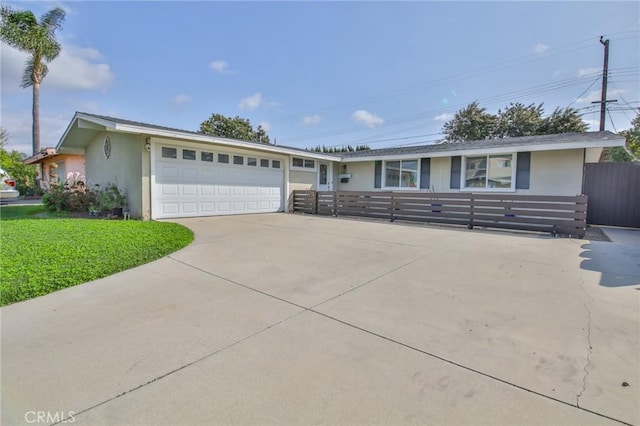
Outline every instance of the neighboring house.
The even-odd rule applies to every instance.
[[[59,182],[64,183],[70,173],[79,176],[84,177],[85,173],[85,165],[83,151],[78,149],[62,148],[58,149],[50,148],[44,148],[37,154],[24,160],[23,163],[27,165],[33,164],[38,165],[37,178],[40,182],[40,186],[46,188],[53,182]]]
[[[299,189],[358,191],[393,190],[448,192],[453,191],[479,192],[483,191],[546,195],[576,195],[582,192],[583,167],[585,162],[596,162],[603,147],[624,145],[624,139],[609,132],[552,135],[386,149],[333,154],[325,154],[287,147],[215,137],[210,135],[85,113],[76,113],[57,146],[58,151],[71,150],[84,153],[87,185],[115,183],[126,192],[132,216],[150,219],[285,211],[289,209],[292,191]]]

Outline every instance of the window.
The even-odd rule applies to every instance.
[[[186,160],[196,160],[196,151],[194,150],[183,149],[182,152],[182,158]]]
[[[280,160],[272,160],[272,168],[279,169],[281,168],[281,164]]]
[[[233,158],[233,164],[236,165],[244,165],[244,157],[242,156],[234,155]]]
[[[496,155],[470,156],[465,158],[464,188],[471,189],[513,189],[513,174],[514,170],[512,166],[513,154],[500,154]]]
[[[247,165],[249,166],[253,166],[253,167],[257,166],[257,159],[254,157],[248,157],[247,160]]]
[[[384,169],[384,186],[390,188],[417,188],[418,184],[418,160],[399,160],[397,161],[386,161]]]
[[[212,152],[201,151],[201,161],[206,162],[213,162],[214,160],[214,156]]]
[[[228,164],[229,162],[229,155],[227,154],[218,154],[218,162],[224,164]]]
[[[175,148],[166,147],[162,147],[162,158],[169,158],[176,159],[177,157],[177,149]]]
[[[268,168],[269,166],[269,160],[267,159],[260,159],[260,167],[263,167]]]
[[[315,170],[316,166],[316,164],[315,160],[311,159],[305,159],[298,157],[292,157],[291,168],[295,168],[302,169],[307,171],[311,171]]]

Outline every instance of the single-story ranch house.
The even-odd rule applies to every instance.
[[[300,189],[359,191],[499,192],[538,195],[577,195],[582,193],[583,171],[585,162],[597,162],[604,147],[623,146],[625,139],[610,132],[594,132],[548,135],[407,147],[390,148],[335,154],[325,154],[288,147],[235,140],[104,116],[78,112],[74,116],[56,148],[60,152],[71,151],[84,154],[87,185],[115,183],[126,192],[132,217],[151,219],[287,211],[290,205],[292,191]]]

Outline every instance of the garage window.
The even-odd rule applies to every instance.
[[[234,155],[233,158],[233,164],[236,165],[243,165],[244,163],[244,157],[242,156]]]
[[[229,155],[227,154],[218,154],[218,162],[224,164],[228,164],[229,162]]]
[[[201,151],[201,161],[206,162],[211,162],[215,161],[213,159],[214,157],[212,152]]]
[[[185,160],[196,160],[196,151],[194,150],[183,149],[182,152],[182,158]]]
[[[269,166],[269,160],[267,159],[260,159],[260,167],[263,167],[268,168]]]
[[[280,160],[272,160],[272,168],[279,169],[280,169],[281,165],[281,164]]]
[[[247,160],[247,165],[250,166],[256,167],[257,165],[257,159],[254,157],[248,157]]]
[[[162,147],[162,158],[169,158],[176,159],[177,157],[177,150],[176,148],[166,147]]]

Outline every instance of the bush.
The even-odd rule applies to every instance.
[[[72,212],[88,212],[97,201],[98,196],[97,191],[87,189],[85,184],[78,174],[70,174],[64,185],[57,183],[51,183],[49,191],[44,194],[42,199],[43,203],[48,210],[59,212],[63,211]]]

